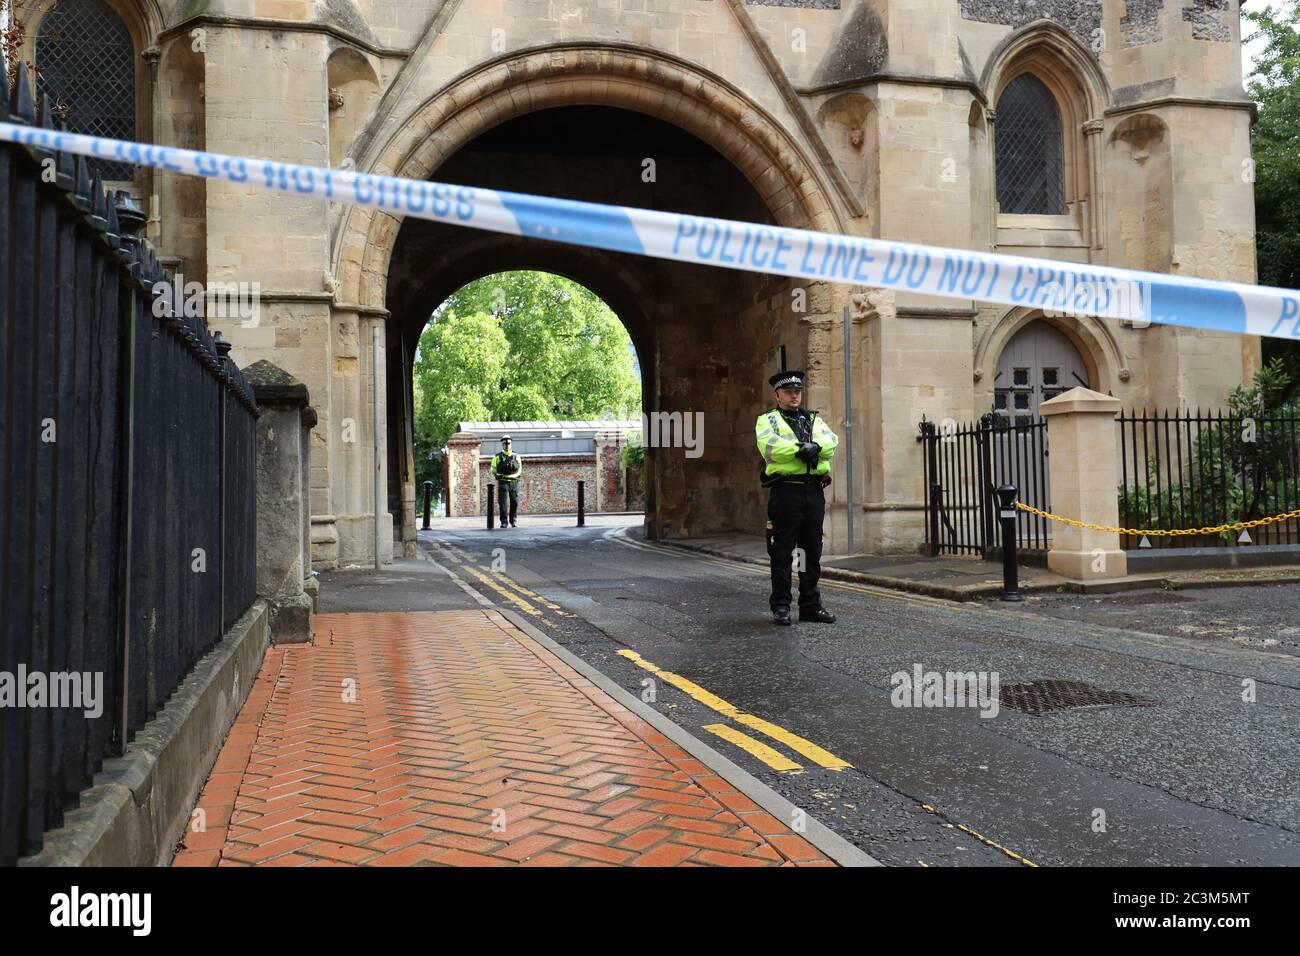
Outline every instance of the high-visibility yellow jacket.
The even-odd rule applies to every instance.
[[[491,475],[502,481],[516,481],[520,478],[522,471],[522,458],[516,453],[512,453],[513,461],[513,471],[503,465],[503,460],[506,456],[502,452],[498,452],[491,460],[490,471]]]
[[[808,412],[812,419],[812,440],[821,446],[816,467],[812,466],[796,457],[800,443],[793,429],[778,409],[774,408],[759,415],[756,421],[756,439],[759,452],[765,463],[764,476],[768,478],[809,475],[822,476],[829,474],[831,460],[838,444],[838,438],[815,411]]]

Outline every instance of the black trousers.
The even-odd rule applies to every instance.
[[[818,587],[822,546],[822,528],[825,510],[824,488],[819,482],[779,482],[769,488],[767,546],[770,559],[772,588],[770,605],[773,610],[791,607],[792,558],[796,547],[803,550],[804,566],[799,575],[799,592],[798,607],[802,610],[811,610],[822,606]]]
[[[509,481],[499,480],[497,488],[498,508],[501,527],[505,527],[507,522],[507,496],[509,501],[509,509],[508,520],[511,525],[515,524],[518,505],[518,481]]]

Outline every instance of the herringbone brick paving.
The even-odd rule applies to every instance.
[[[804,840],[493,611],[325,614],[315,618],[315,645],[272,647],[197,802],[207,829],[186,834],[173,866],[347,866],[834,865]]]

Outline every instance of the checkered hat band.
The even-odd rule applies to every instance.
[[[778,380],[773,388],[781,388],[793,385],[802,387],[803,383],[801,378],[797,376],[790,376]]]

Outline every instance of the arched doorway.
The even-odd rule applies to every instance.
[[[625,325],[640,359],[643,410],[693,416],[701,425],[701,454],[686,455],[681,448],[652,447],[646,457],[646,526],[651,537],[701,534],[760,525],[762,496],[753,476],[752,420],[764,401],[778,346],[786,346],[788,361],[803,363],[808,353],[806,316],[793,312],[789,280],[571,246],[524,237],[474,233],[443,223],[411,219],[400,224],[386,275],[389,507],[401,540],[412,546],[416,519],[411,422],[411,365],[419,335],[434,308],[452,291],[481,276],[520,268],[550,272],[580,283],[606,302]],[[749,178],[712,146],[672,123],[632,110],[600,105],[573,105],[533,111],[505,121],[470,140],[428,175],[441,182],[766,223],[778,221]]]
[[[421,334],[412,364],[416,488],[429,481],[435,494],[442,497],[448,466],[441,453],[453,436],[468,429],[484,439],[478,455],[483,461],[499,450],[496,444],[503,432],[513,433],[514,450],[528,465],[518,489],[524,513],[552,513],[577,496],[571,481],[565,495],[551,495],[556,481],[572,474],[574,463],[552,458],[598,452],[595,435],[587,434],[586,422],[630,422],[640,418],[641,389],[638,356],[621,319],[598,295],[578,283],[550,272],[512,270],[488,274],[459,288],[438,306]],[[463,495],[455,500],[458,514],[474,513]],[[484,422],[518,422],[486,434]],[[598,476],[610,481],[608,459],[598,463]],[[600,495],[593,487],[593,512],[599,507]],[[390,478],[390,507],[394,506],[394,486]],[[541,488],[544,492],[532,503],[529,497]],[[458,466],[469,464],[462,455]],[[617,491],[606,484],[606,494]]]
[[[1079,351],[1066,335],[1046,321],[1034,320],[1022,327],[1005,346],[998,360],[994,383],[994,414],[1006,424],[1024,425],[1037,416],[1041,403],[1075,387],[1091,387],[1087,365]]]

